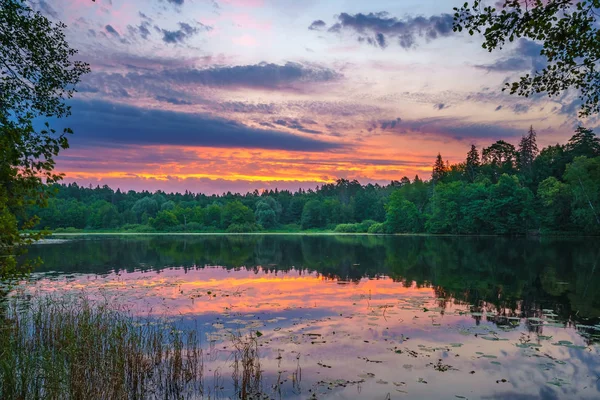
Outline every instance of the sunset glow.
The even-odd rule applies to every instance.
[[[537,131],[540,147],[568,139],[577,120],[573,96],[520,98],[501,92],[502,83],[540,65],[531,43],[522,40],[492,55],[481,49],[478,41],[451,31],[453,1],[300,2],[296,1],[138,1],[113,0],[85,1],[61,0],[35,3],[42,13],[68,24],[67,40],[80,50],[78,57],[91,65],[92,73],[84,77],[72,102],[73,116],[55,124],[74,128],[71,147],[58,158],[58,171],[65,173],[65,181],[137,189],[218,193],[280,187],[284,189],[310,188],[341,178],[384,184],[404,176],[428,178],[437,152],[450,162],[462,162],[471,144],[484,147],[499,139],[516,143],[532,123]],[[377,37],[376,25],[397,21],[403,32],[387,28],[385,36]],[[507,65],[517,59],[519,67]]]

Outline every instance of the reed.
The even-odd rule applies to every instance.
[[[149,319],[143,320],[133,317],[126,311],[107,303],[92,303],[84,298],[71,301],[53,298],[44,298],[28,302],[11,301],[0,316],[0,399],[11,399],[178,399],[203,398],[203,352],[195,329],[185,332],[177,330],[175,326]]]

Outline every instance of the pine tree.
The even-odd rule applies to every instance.
[[[600,156],[600,139],[596,136],[592,130],[579,126],[576,130],[574,135],[570,139],[567,144],[566,148],[572,158],[580,156],[585,156],[589,158]]]
[[[447,165],[443,160],[441,155],[442,154],[438,153],[435,163],[433,167],[432,176],[432,180],[435,182],[441,181],[446,175],[448,170]]]
[[[539,152],[537,145],[536,138],[537,134],[531,125],[527,135],[522,137],[519,145],[518,156],[518,164],[520,172],[524,175],[531,175],[533,163]]]
[[[472,144],[470,150],[467,154],[466,165],[466,173],[468,178],[470,182],[473,182],[478,172],[480,165],[480,159],[478,151],[475,145]]]

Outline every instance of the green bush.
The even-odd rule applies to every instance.
[[[77,228],[71,227],[67,227],[65,228],[57,228],[53,230],[53,233],[77,233],[82,232],[82,230]]]
[[[386,233],[386,228],[385,223],[374,223],[376,224],[372,224],[368,229],[368,233],[373,234],[381,234]]]
[[[365,220],[358,224],[359,226],[359,232],[363,232],[366,233],[372,225],[377,224],[377,221],[371,220]]]
[[[339,224],[335,227],[334,232],[339,233],[354,233],[358,232],[359,224]]]
[[[147,225],[141,224],[127,224],[122,227],[122,231],[123,230],[127,232],[138,233],[151,233],[156,231],[155,229]]]
[[[229,233],[246,233],[259,231],[261,229],[254,223],[252,223],[236,224],[235,223],[228,226],[227,231]]]

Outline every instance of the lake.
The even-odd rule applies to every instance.
[[[265,398],[399,399],[403,398],[574,399],[600,399],[600,240],[592,238],[563,239],[535,238],[315,235],[150,235],[146,236],[59,236],[31,248],[30,254],[45,261],[29,282],[18,287],[19,294],[77,297],[83,295],[93,299],[107,299],[127,308],[133,315],[173,323],[182,329],[198,329],[203,341],[207,398],[227,398],[236,394],[232,381],[232,334],[256,334],[261,366],[260,388]]]

